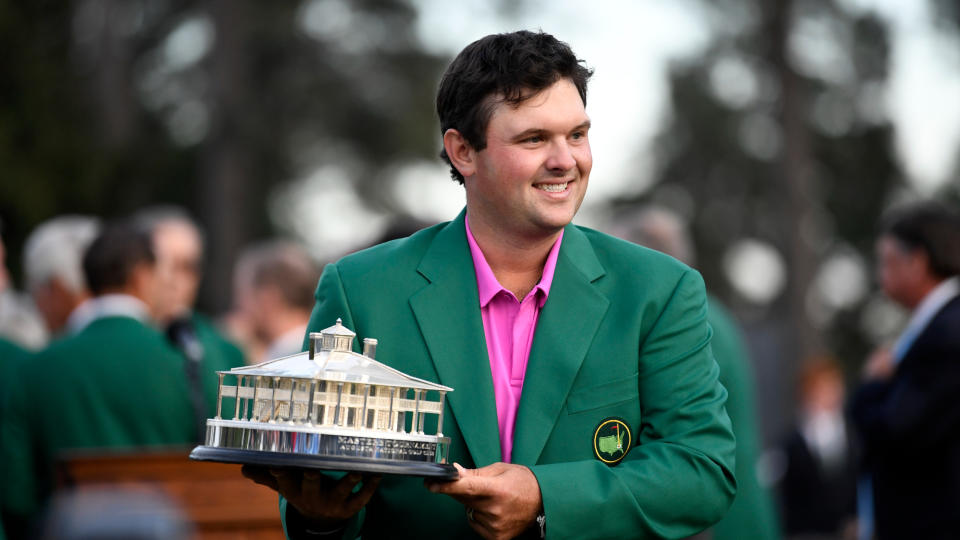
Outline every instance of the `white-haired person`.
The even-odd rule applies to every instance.
[[[50,334],[54,336],[70,332],[70,317],[77,307],[91,296],[83,273],[82,262],[85,251],[101,229],[100,219],[91,216],[79,215],[64,215],[43,222],[28,237],[24,247],[23,258],[26,287],[43,319]]]

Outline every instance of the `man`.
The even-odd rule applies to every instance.
[[[244,364],[243,353],[217,331],[208,319],[194,310],[202,274],[204,242],[199,227],[184,210],[173,206],[158,206],[139,210],[132,219],[139,229],[150,236],[157,261],[157,289],[154,296],[155,311],[154,316],[172,344],[176,346],[184,356],[194,404],[198,441],[204,439],[206,418],[215,415],[218,386],[217,371],[227,370]]]
[[[941,539],[955,538],[960,528],[960,515],[956,512],[960,494],[960,369],[960,216],[956,211],[929,201],[895,211],[883,224],[877,243],[879,281],[886,295],[913,312],[910,321],[892,349],[875,352],[865,367],[865,381],[852,400],[852,418],[863,440],[866,468],[872,482],[874,526],[878,539],[909,538]]]
[[[256,361],[260,362],[300,352],[313,305],[312,294],[319,276],[317,267],[303,248],[291,242],[274,241],[255,245],[245,250],[238,261],[235,274],[235,286],[238,312],[249,322],[253,334],[266,344],[265,353]]]
[[[2,498],[4,523],[11,538],[29,535],[27,524],[36,519],[53,485],[55,459],[64,451],[79,449],[125,448],[192,443],[194,438],[193,419],[182,361],[160,333],[149,325],[150,306],[146,303],[154,290],[154,259],[149,238],[126,227],[106,229],[90,246],[83,260],[84,273],[93,297],[74,311],[77,333],[52,344],[21,369],[11,392],[0,435],[0,469],[3,473]]]
[[[335,482],[324,475],[279,470],[269,475],[248,467],[245,473],[282,491],[281,509],[291,538],[310,531],[335,536],[449,538],[476,536],[504,539],[526,533],[572,538],[683,537],[719,521],[734,496],[733,439],[723,405],[727,394],[717,380],[717,366],[710,352],[704,289],[699,275],[670,257],[570,224],[585,194],[592,165],[585,100],[589,74],[567,45],[544,33],[518,32],[485,37],[464,49],[443,75],[437,100],[445,156],[466,191],[466,210],[454,220],[355,254],[326,267],[318,285],[310,330],[318,330],[340,318],[360,335],[379,338],[377,357],[406,373],[453,387],[442,432],[451,438],[450,459],[460,465],[460,479],[446,484],[396,476],[367,481],[355,492],[360,476],[352,473]]]
[[[0,339],[8,340],[18,347],[29,349],[37,349],[43,346],[48,338],[40,318],[29,301],[15,290],[6,266],[6,251],[2,235],[2,221],[0,221]]]
[[[69,215],[54,218],[39,225],[28,237],[24,249],[24,266],[27,288],[43,318],[49,332],[55,336],[68,332],[68,321],[72,312],[90,296],[83,274],[82,265],[83,254],[100,230],[99,220],[93,217],[77,215]]]
[[[711,349],[720,369],[719,380],[728,392],[726,407],[737,442],[735,474],[738,486],[736,497],[729,511],[710,531],[710,537],[716,540],[738,540],[748,538],[752,540],[777,539],[780,535],[771,493],[760,485],[756,472],[760,444],[757,433],[756,410],[754,402],[755,389],[749,357],[739,328],[733,317],[716,297],[708,295],[707,321],[713,331]],[[619,215],[612,224],[612,232],[617,236],[672,256],[689,266],[695,266],[695,253],[692,240],[680,216],[665,208],[650,206]]]

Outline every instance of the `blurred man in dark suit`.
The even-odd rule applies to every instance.
[[[960,494],[960,308],[960,215],[955,211],[935,203],[922,203],[895,211],[883,224],[877,244],[879,282],[887,296],[913,312],[908,325],[892,348],[875,352],[864,369],[865,381],[852,400],[852,417],[863,440],[866,467],[872,481],[875,526],[878,539],[924,538],[928,540],[954,538],[960,533],[960,512],[956,512]]]
[[[150,236],[157,262],[156,320],[169,340],[184,356],[194,404],[198,441],[204,438],[206,418],[215,415],[218,384],[217,371],[227,370],[244,364],[243,353],[238,347],[223,337],[210,321],[194,309],[202,277],[204,241],[200,228],[184,209],[174,206],[158,206],[142,209],[134,215],[134,221],[139,230]]]

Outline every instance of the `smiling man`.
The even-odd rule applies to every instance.
[[[353,473],[335,481],[325,475],[246,469],[246,474],[284,494],[281,506],[289,536],[460,538],[465,537],[510,538],[525,534],[563,538],[677,538],[692,535],[720,519],[734,496],[733,459],[734,443],[724,405],[726,397],[711,350],[703,281],[695,271],[664,255],[570,224],[585,195],[592,165],[585,94],[590,73],[567,46],[546,33],[520,32],[487,36],[464,49],[443,75],[437,98],[444,152],[454,178],[466,187],[466,209],[452,221],[352,255],[326,267],[319,284],[309,330],[318,331],[339,318],[360,335],[379,337],[378,358],[406,373],[453,387],[441,432],[451,438],[450,458],[461,466],[458,480],[444,484],[403,477],[363,479]]]

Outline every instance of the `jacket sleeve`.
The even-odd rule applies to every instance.
[[[642,424],[637,437],[638,443],[618,465],[610,467],[597,460],[531,466],[540,485],[546,519],[547,538],[679,538],[695,534],[721,519],[733,500],[737,484],[733,475],[735,443],[729,419],[725,411],[726,391],[718,381],[718,368],[710,348],[711,331],[706,321],[706,297],[703,282],[698,273],[688,270],[679,279],[651,329],[638,345],[638,382]]]
[[[957,366],[956,348],[945,347],[941,341],[916,344],[919,351],[903,361],[891,380],[867,382],[859,388],[851,401],[851,416],[857,429],[868,447],[901,450],[909,448],[912,453],[936,447],[955,434],[960,427],[960,408],[954,406],[960,389],[960,370]]]

